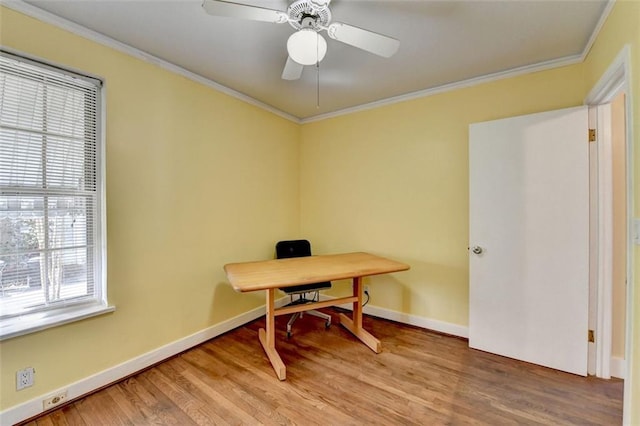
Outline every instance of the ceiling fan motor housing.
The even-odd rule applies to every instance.
[[[287,10],[290,25],[297,30],[308,28],[319,31],[330,23],[331,19],[331,13],[328,7],[328,1],[318,0],[297,0],[290,4]]]

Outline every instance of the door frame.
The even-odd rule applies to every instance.
[[[596,131],[595,143],[589,145],[590,167],[590,230],[589,303],[589,329],[595,331],[595,342],[590,341],[588,352],[588,373],[597,377],[607,379],[611,377],[610,373],[612,342],[612,296],[613,282],[612,278],[613,256],[613,190],[611,108],[610,104],[602,104],[589,107],[589,128]]]
[[[633,192],[633,123],[631,87],[630,79],[631,49],[627,43],[621,50],[608,68],[586,97],[583,104],[595,107],[611,102],[621,92],[625,92],[626,138],[626,147],[627,239],[626,259],[627,263],[625,355],[625,370],[623,412],[623,424],[629,424],[631,403],[630,396],[631,390],[629,377],[631,361],[631,349],[633,345],[633,295],[634,291],[633,266],[633,246],[634,242],[633,227],[634,207]],[[597,302],[596,329],[596,376],[608,378],[611,361],[611,322],[612,316],[611,279],[602,279],[603,274],[599,272],[596,286]],[[607,211],[610,207],[612,186],[598,184],[598,211]],[[611,253],[604,253],[599,247],[598,270],[603,271],[611,270]],[[599,235],[612,235],[611,221],[599,216],[598,221]],[[598,147],[599,154],[609,155],[609,158],[598,158],[598,169],[604,162],[611,162],[611,151],[606,147]],[[598,141],[610,131],[606,122],[598,121]],[[604,206],[605,201],[609,199],[609,206]]]

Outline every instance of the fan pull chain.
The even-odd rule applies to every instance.
[[[320,82],[319,51],[319,38],[317,35],[316,39],[317,43],[316,44],[316,63],[317,79],[316,77],[317,83],[317,94],[316,92],[317,97],[316,108],[319,109],[320,107]]]

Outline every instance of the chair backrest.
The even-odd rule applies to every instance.
[[[311,256],[311,246],[309,240],[289,240],[287,241],[281,241],[276,244],[276,255],[277,259],[298,257]]]
[[[311,256],[311,246],[309,240],[289,240],[276,243],[276,258],[281,259],[310,256]],[[316,291],[320,289],[331,288],[331,281],[324,281],[326,282],[313,283],[287,287],[282,289],[286,294],[297,293],[303,293]]]

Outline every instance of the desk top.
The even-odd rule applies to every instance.
[[[409,265],[367,253],[358,252],[353,253],[313,256],[227,264],[224,269],[231,284],[236,291],[245,292],[292,286],[304,284],[360,277],[409,270]]]

